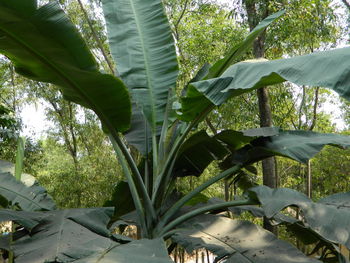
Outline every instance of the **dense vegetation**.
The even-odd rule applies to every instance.
[[[347,258],[339,251],[344,247],[350,248],[348,198],[349,152],[350,140],[348,136],[349,64],[349,47],[328,51],[344,33],[344,21],[335,13],[338,7],[325,0],[305,1],[258,1],[226,7],[211,2],[182,0],[174,1],[105,0],[101,2],[53,1],[38,4],[33,0],[0,0],[0,52],[5,55],[1,58],[1,159],[16,162],[16,167],[5,161],[0,162],[0,221],[13,221],[12,234],[0,236],[0,248],[8,252],[9,261],[18,262],[134,262],[172,262],[167,255],[172,253],[177,261],[179,251],[195,252],[202,248],[213,253],[217,262],[347,262]],[[28,138],[22,147],[20,111],[25,104],[44,102],[47,118],[54,124],[42,139]],[[257,128],[264,117],[257,105],[259,97],[255,92],[268,85],[273,127]],[[342,131],[333,124],[332,116],[324,111],[330,97],[336,98],[331,89],[343,97],[337,102],[343,110]],[[267,171],[260,168],[260,161],[276,156],[274,170],[278,179],[273,186],[294,188],[273,189],[261,185]],[[257,57],[258,45],[263,46],[265,60],[241,61]],[[276,235],[262,229],[260,220],[263,216],[267,224],[280,225],[269,229]],[[135,241],[129,233],[133,225],[138,229]],[[24,171],[35,176],[21,173],[22,161]],[[294,243],[299,249],[280,239]]]

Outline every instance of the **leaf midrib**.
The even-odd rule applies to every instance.
[[[72,80],[61,70],[51,62],[49,58],[47,58],[39,53],[35,51],[35,49],[26,42],[22,40],[15,35],[8,31],[4,26],[0,24],[0,29],[9,37],[14,41],[23,47],[35,57],[44,64],[48,66],[54,72],[66,83],[78,93],[96,113],[109,129],[115,130],[113,126],[100,108],[92,102],[86,94],[80,89],[78,84],[77,84]],[[33,23],[31,23],[36,29],[38,27]],[[37,15],[37,9],[35,13]],[[16,14],[18,18],[19,16]]]
[[[29,198],[25,196],[20,193],[14,191],[2,186],[0,186],[0,190],[1,189],[5,191],[9,192],[26,200],[30,203],[34,204],[35,205],[41,209],[45,209],[46,210],[47,208],[41,206],[37,203],[33,201],[35,200]],[[25,190],[29,190],[28,191],[35,194],[35,198],[36,197],[39,195],[34,193],[34,192],[27,189]],[[23,207],[22,208],[23,210]]]
[[[151,105],[152,123],[151,122],[152,127],[152,131],[155,132],[156,120],[156,115],[155,106],[153,98],[153,90],[152,81],[150,75],[150,66],[148,62],[148,56],[145,55],[149,53],[147,51],[145,48],[144,37],[142,31],[140,27],[140,22],[138,18],[138,13],[133,0],[129,0],[135,19],[135,23],[137,30],[139,34],[139,38],[140,40],[143,53],[146,76],[148,87],[147,89],[150,96],[149,97]]]
[[[243,253],[238,250],[233,246],[223,241],[215,236],[208,233],[202,230],[198,230],[201,232],[209,236],[214,239],[215,239],[221,243],[222,243],[234,250],[236,252],[234,252],[228,255],[234,255],[232,254],[238,253],[248,260],[250,262],[254,263],[249,257],[244,255],[244,253]]]
[[[59,257],[59,252],[61,249],[61,242],[64,230],[64,226],[65,222],[63,222],[67,219],[66,216],[68,213],[68,211],[66,210],[61,213],[61,221],[58,228],[57,240],[56,253],[56,259],[60,258]]]

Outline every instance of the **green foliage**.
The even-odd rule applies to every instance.
[[[184,230],[180,230],[172,236],[172,239],[183,246],[189,253],[196,249],[204,247],[218,256],[217,260],[223,260],[226,262],[237,262],[241,263],[248,262],[303,262],[308,263],[319,262],[318,260],[305,257],[301,252],[286,242],[277,239],[274,235],[258,226],[247,221],[234,220],[211,215],[203,215],[190,221],[183,225]]]
[[[313,202],[303,194],[291,189],[284,188],[272,189],[265,186],[260,186],[249,189],[249,191],[254,198],[257,198],[261,204],[266,217],[271,218],[279,212],[289,206],[298,206],[302,212],[304,218],[304,222],[314,231],[327,240],[338,244],[342,244],[348,247],[350,246],[350,241],[348,232],[348,207],[349,193],[340,193],[325,197],[317,202]]]
[[[196,82],[191,84],[186,97],[182,99],[182,107],[181,118],[188,121],[193,119],[202,111],[214,105],[221,105],[231,97],[237,96],[265,86],[277,84],[286,81],[290,81],[296,84],[300,85],[321,86],[330,88],[348,100],[350,95],[348,89],[347,79],[343,77],[344,72],[347,66],[345,64],[341,66],[336,61],[345,57],[349,52],[349,48],[344,48],[325,52],[320,52],[288,59],[284,59],[268,61],[250,61],[238,63],[232,66],[220,77]],[[308,74],[302,74],[302,72],[308,72]],[[340,67],[336,69],[336,65]]]
[[[32,232],[30,238],[25,237],[20,237],[16,240],[17,244],[13,249],[16,255],[16,262],[70,262],[91,255],[94,251],[109,248],[111,244],[118,244],[109,238],[111,235],[106,226],[110,216],[112,209],[104,208],[91,208],[89,209],[75,209],[56,211],[52,211],[45,213],[36,212],[34,213],[22,212],[17,214],[26,217],[26,220],[34,220],[35,228]],[[0,211],[0,219],[12,220],[23,225],[25,225],[16,217],[19,215],[10,214],[9,210]],[[33,224],[29,226],[33,229]]]
[[[0,191],[0,195],[6,199],[13,207],[17,206],[21,209],[27,211],[50,210],[55,209],[55,205],[52,199],[47,193],[45,189],[35,183],[27,187],[23,182],[17,180],[11,173],[7,172],[8,173],[0,173],[0,178],[1,184]]]
[[[179,57],[180,75],[178,81],[178,88],[182,89],[201,67],[207,63],[213,63],[222,57],[222,54],[226,53],[233,44],[237,44],[241,41],[246,28],[238,23],[233,19],[229,18],[229,12],[221,7],[208,1],[201,3],[197,1],[164,1],[172,27],[173,34],[175,37],[179,53]]]
[[[121,81],[109,75],[105,75],[98,72],[96,63],[81,37],[56,3],[46,5],[38,9],[35,2],[29,1],[23,8],[22,1],[0,2],[1,10],[0,33],[1,39],[0,50],[14,62],[16,71],[29,78],[40,81],[53,83],[60,86],[65,98],[93,109],[101,119],[105,118],[105,124],[118,131],[122,131],[128,128],[130,117],[130,105],[129,96],[125,87]],[[106,107],[105,99],[111,99],[110,105],[115,105]],[[94,88],[97,84],[101,88],[97,94]]]
[[[0,137],[2,142],[17,136],[15,135],[16,131],[18,128],[18,124],[16,119],[13,115],[13,113],[9,108],[2,104],[0,104],[0,121],[1,137]]]
[[[326,46],[334,46],[340,37],[340,29],[337,22],[341,19],[335,10],[336,6],[331,4],[332,1],[326,0],[304,0],[296,1],[282,0],[272,1],[270,7],[272,12],[277,12],[276,6],[282,5],[287,13],[278,21],[280,22],[273,25],[269,29],[271,33],[266,36],[267,49],[266,49],[268,57],[274,58],[281,57],[285,53],[299,55],[319,50],[323,50]],[[273,5],[277,2],[277,5]]]
[[[177,75],[177,61],[174,43],[161,0],[103,0],[103,4],[111,53],[114,58],[119,77],[100,73],[92,56],[78,32],[57,4],[50,3],[37,8],[35,0],[0,1],[0,51],[12,60],[18,73],[30,78],[58,85],[67,103],[57,94],[44,92],[50,85],[37,84],[42,96],[49,101],[53,109],[49,114],[61,127],[44,141],[42,147],[47,149],[38,164],[41,168],[38,177],[58,201],[58,206],[90,206],[105,202],[103,192],[116,192],[109,204],[115,208],[87,208],[31,212],[32,207],[24,204],[19,195],[0,193],[7,201],[17,203],[23,211],[0,210],[0,221],[11,220],[24,227],[16,230],[11,239],[3,237],[0,243],[2,247],[14,253],[16,262],[105,262],[118,261],[171,262],[165,247],[165,239],[173,245],[178,243],[189,250],[207,248],[216,255],[216,261],[231,262],[327,262],[330,257],[311,258],[252,223],[233,219],[217,214],[231,207],[255,212],[294,228],[294,232],[303,227],[323,241],[322,246],[334,246],[337,242],[350,247],[346,230],[348,214],[348,207],[340,208],[347,202],[348,194],[334,195],[315,203],[301,194],[292,190],[257,187],[246,190],[251,195],[227,202],[208,199],[200,193],[224,178],[227,182],[236,182],[258,172],[250,165],[269,156],[281,155],[302,162],[309,160],[326,145],[349,148],[350,140],[346,135],[324,134],[307,131],[283,131],[277,128],[266,128],[243,131],[223,130],[210,135],[202,130],[192,133],[216,106],[223,104],[231,97],[247,93],[262,86],[290,81],[302,85],[317,85],[334,89],[346,99],[350,99],[348,63],[349,47],[292,58],[260,62],[237,62],[253,41],[281,12],[267,18],[241,42],[228,51],[227,55],[212,66],[205,65],[189,85],[185,77],[179,82],[184,90],[182,96],[176,97],[174,92]],[[94,120],[80,124],[74,117],[80,108],[70,103],[74,101],[95,111],[111,141],[127,182],[117,184],[116,165],[111,159],[111,150]],[[194,188],[187,194],[177,193],[175,187],[181,177],[192,175],[200,176],[213,161],[225,161],[219,166],[222,170]],[[137,226],[141,240],[133,241],[124,235],[113,234],[107,225],[119,226],[131,224]],[[284,207],[297,205],[305,213],[300,225],[279,213]],[[38,190],[9,180],[8,189],[16,189],[30,196]],[[198,11],[215,10],[219,22],[226,13],[212,5],[202,5]],[[179,37],[179,22],[173,23],[174,37]],[[129,151],[126,141],[137,148],[136,153]],[[174,103],[178,108],[179,117],[174,114]],[[195,67],[186,73],[192,77]],[[177,22],[186,14],[180,12]],[[210,21],[205,21],[204,27],[210,26]],[[334,220],[329,214],[337,214]],[[198,15],[197,21],[204,20]],[[110,171],[109,175],[100,172]],[[71,196],[64,195],[67,190]],[[84,116],[90,116],[86,110]]]
[[[167,252],[165,242],[161,238],[149,240],[147,239],[142,239],[134,241],[122,246],[115,246],[94,254],[88,258],[84,258],[75,262],[88,263],[104,263],[113,262],[116,258],[122,262],[144,262],[151,263],[156,262],[163,263],[167,263],[174,262],[169,259]]]
[[[77,170],[71,156],[64,145],[54,137],[48,138],[42,142],[43,156],[31,167],[36,175],[38,180],[48,191],[52,195],[59,207],[63,208],[76,207],[81,207],[102,206],[112,193],[114,184],[120,180],[119,169],[111,148],[101,131],[96,127],[82,127],[87,137],[85,141],[79,143],[80,150],[79,151],[80,157],[77,163]],[[70,195],[66,195],[67,191],[69,191]],[[79,139],[84,140],[85,137]]]

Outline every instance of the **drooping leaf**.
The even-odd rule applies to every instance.
[[[201,75],[201,78],[195,79],[190,83],[197,81],[197,82],[203,79],[203,78],[207,80],[221,76],[227,69],[230,66],[238,60],[241,55],[249,49],[254,41],[271,23],[284,14],[284,10],[276,13],[269,16],[259,23],[257,27],[252,30],[249,34],[243,41],[232,48],[225,57],[216,62],[213,66],[209,68],[206,64],[205,67],[207,73],[205,76]],[[187,95],[186,98],[183,98],[182,109],[178,112],[181,119],[185,121],[189,121],[195,118],[197,114],[201,112],[211,105],[210,100],[203,94],[194,89],[187,86],[186,89],[186,93],[181,95],[183,96]],[[195,103],[199,101],[203,103]]]
[[[78,32],[60,8],[58,3],[52,2],[37,9],[36,0],[16,0],[12,1],[0,0],[0,52],[6,56],[14,63],[16,71],[24,76],[37,81],[48,82],[59,86],[65,98],[89,108],[93,109],[107,128],[119,131],[124,131],[129,127],[131,112],[130,100],[127,89],[120,80],[110,75],[102,74],[98,71],[98,66]]]
[[[219,77],[223,73],[225,72],[228,67],[235,63],[240,56],[249,48],[250,48],[256,38],[273,22],[286,12],[282,10],[271,15],[267,17],[256,26],[243,41],[235,46],[230,50],[226,56],[218,61],[210,68],[209,73],[205,78],[208,79]]]
[[[273,217],[282,210],[289,206],[297,206],[302,212],[306,222],[310,228],[322,237],[331,242],[344,245],[350,249],[350,211],[349,207],[350,199],[350,193],[341,193],[329,196],[316,202],[312,202],[307,196],[294,190],[285,188],[274,189],[264,186],[259,186],[251,189],[249,191],[261,204],[265,214],[269,218]]]
[[[211,67],[211,65],[207,63],[205,63],[198,71],[194,77],[190,80],[188,84],[202,80],[209,74],[209,71]],[[185,88],[182,92],[182,95],[185,95],[187,90],[187,87],[186,85],[186,90]]]
[[[240,149],[230,157],[231,161],[235,163],[239,162],[242,163],[247,164],[259,161],[268,157],[275,156],[284,156],[300,162],[305,163],[316,154],[323,149],[324,146],[329,145],[344,148],[350,148],[350,136],[335,134],[326,134],[309,131],[280,131],[277,135],[258,138],[252,141],[247,145]]]
[[[73,262],[80,263],[110,263],[114,262],[127,263],[137,263],[141,262],[146,263],[169,263],[173,262],[169,257],[165,246],[165,242],[161,239],[157,238],[158,239],[146,239],[136,240],[124,245],[117,245],[110,247],[107,249],[94,254],[87,258],[75,261]]]
[[[202,67],[203,68],[200,68],[196,74],[187,84],[182,90],[181,92],[181,96],[185,96],[187,92],[188,87],[191,83],[203,80],[209,73],[211,66],[209,63],[205,63]],[[178,109],[180,109],[179,107]]]
[[[131,91],[133,99],[142,110],[153,132],[157,128],[155,127],[162,124],[168,98],[168,90],[175,87],[178,72],[177,65],[177,61],[174,43],[169,25],[162,4],[161,0],[102,0],[104,13],[106,21],[111,52],[113,57],[116,62],[117,68],[121,78],[126,84]]]
[[[277,135],[279,132],[279,128],[277,127],[264,127],[260,128],[257,128],[240,131],[229,130],[225,130],[215,135],[214,138],[222,142],[232,151],[234,151],[258,137],[265,137]]]
[[[104,206],[109,207],[113,207],[115,208],[113,218],[112,216],[112,221],[114,221],[118,220],[121,216],[126,214],[135,210],[135,208],[131,195],[128,183],[123,181],[120,181],[115,187],[113,191],[112,199],[106,202],[105,202]]]
[[[211,215],[203,215],[193,219],[182,225],[175,234],[171,236],[172,240],[178,243],[182,246],[189,252],[201,248],[205,248],[209,250],[217,256],[216,260],[222,262],[249,263],[247,262],[262,263],[267,263],[282,262],[287,263],[306,262],[304,263],[321,262],[317,260],[307,257],[291,245],[284,241],[277,239],[273,234],[254,224],[247,221],[234,220],[227,218]]]
[[[281,59],[269,61],[254,61],[237,63],[228,68],[219,78],[210,79],[197,82],[191,84],[188,89],[187,96],[182,98],[182,113],[179,117],[184,120],[189,121],[195,118],[199,114],[209,107],[221,105],[230,98],[266,86],[277,84],[286,81],[290,81],[298,85],[318,86],[332,89],[346,99],[350,100],[350,73],[348,69],[350,65],[350,48],[342,48],[329,51],[313,53],[309,55],[302,56],[286,59]],[[205,98],[203,101],[203,94]]]
[[[52,210],[56,209],[56,206],[52,198],[48,194],[45,189],[40,186],[36,184],[30,186],[26,186],[25,184],[20,181],[17,181],[15,177],[10,173],[0,173],[0,195],[10,202],[13,205],[18,205],[22,210],[27,211]]]
[[[245,192],[250,188],[258,185],[255,178],[252,178],[252,176],[244,171],[240,171],[234,179],[232,183],[235,183],[238,188]]]
[[[32,231],[30,236],[26,236],[15,241],[12,247],[15,257],[15,262],[22,263],[62,262],[70,262],[87,257],[96,252],[102,251],[118,243],[111,240],[109,231],[106,227],[113,210],[112,208],[93,208],[89,209],[73,209],[56,211],[42,212],[45,216]]]
[[[13,221],[19,225],[23,226],[25,228],[30,231],[32,229],[39,224],[39,222],[46,216],[42,213],[38,212],[17,211],[6,209],[1,209],[0,212],[0,222]]]
[[[182,146],[179,151],[178,157],[175,163],[174,167],[174,171],[175,175],[180,177],[189,176],[199,176],[210,163],[214,160],[218,160],[224,157],[229,153],[227,149],[218,141],[210,136],[204,131],[200,131],[189,138]]]
[[[181,177],[186,176],[199,176],[210,163],[215,160],[221,160],[231,152],[233,152],[239,148],[260,136],[265,137],[278,134],[279,129],[275,127],[263,127],[265,128],[251,129],[239,132],[240,131],[225,130],[213,136],[209,136],[205,131],[201,131],[192,135],[191,137],[187,139],[180,149],[177,159],[174,166],[174,170],[175,176]],[[230,160],[229,162],[230,167],[226,167],[226,169],[231,168]]]
[[[301,221],[291,216],[288,216],[282,213],[278,213],[269,219],[272,225],[285,225],[288,232],[297,237],[299,241],[303,242],[303,244],[307,245],[314,244],[321,241],[325,245],[333,245],[333,244],[320,236]],[[239,206],[235,207],[231,207],[227,209],[231,212],[236,216],[240,216],[243,212],[248,212],[255,217],[261,218],[266,216],[263,208],[255,206]]]
[[[224,143],[231,151],[233,151],[244,145],[248,143],[255,138],[247,136],[245,136],[243,132],[236,131],[230,130],[225,130],[219,133],[214,136],[215,139],[220,141]]]

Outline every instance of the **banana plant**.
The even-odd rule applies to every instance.
[[[264,86],[290,81],[299,85],[320,86],[332,89],[346,99],[350,100],[350,47],[292,58],[269,61],[245,61],[236,63],[268,25],[283,15],[283,10],[264,19],[240,44],[231,48],[225,57],[212,65],[205,65],[193,80],[183,88],[180,98],[175,92],[178,70],[175,44],[161,0],[102,0],[103,10],[106,21],[110,50],[116,66],[116,75],[101,73],[93,56],[77,30],[55,1],[39,7],[35,0],[0,0],[0,52],[13,62],[16,72],[30,79],[57,85],[66,99],[93,110],[99,118],[103,128],[110,139],[123,170],[125,181],[117,184],[112,200],[106,204],[110,207],[58,210],[40,187],[31,188],[11,179],[7,173],[0,173],[0,196],[17,207],[17,211],[5,209],[0,210],[0,221],[13,221],[20,226],[9,240],[5,235],[0,237],[0,248],[13,252],[16,262],[36,263],[49,262],[173,262],[168,255],[177,243],[189,252],[204,247],[216,255],[216,262],[328,262],[330,254],[340,260],[345,260],[338,251],[336,244],[340,243],[350,248],[348,234],[331,234],[329,229],[349,230],[349,212],[347,208],[337,210],[337,215],[345,220],[327,220],[328,213],[335,209],[323,201],[315,205],[300,195],[297,203],[292,200],[297,194],[265,188],[248,189],[249,194],[241,199],[228,202],[204,198],[201,192],[220,180],[230,177],[237,177],[254,163],[268,157],[278,155],[305,163],[326,145],[349,148],[350,140],[348,136],[301,131],[284,131],[277,128],[264,128],[241,131],[225,130],[213,136],[197,129],[199,124],[211,111],[231,98]],[[228,218],[218,212],[234,208],[253,212],[253,208],[272,220],[280,220],[308,230],[331,252],[318,258],[308,257],[291,245],[251,222]],[[186,195],[176,192],[174,181],[186,176],[199,176],[213,160],[222,161],[222,170]],[[280,210],[291,205],[297,205],[308,213],[306,219],[296,223],[281,217]],[[128,225],[138,226],[140,235],[138,241],[125,236],[122,231]],[[129,147],[137,149],[140,158],[132,158]],[[346,194],[329,199],[345,202]],[[111,230],[120,229],[119,234]],[[325,213],[311,213],[315,210]],[[277,205],[274,196],[280,201]]]

